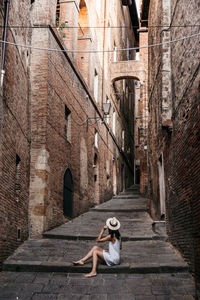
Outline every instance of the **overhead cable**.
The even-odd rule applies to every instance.
[[[133,26],[135,25],[127,26],[70,26],[66,24],[68,23],[62,23],[66,25],[65,26],[64,28],[69,29],[80,29],[78,28],[87,29],[113,29],[128,28],[139,29],[139,26]],[[171,25],[167,24],[165,25],[148,25],[147,28],[163,28],[167,27],[172,28],[179,28],[196,27],[200,27],[200,24],[194,24],[176,25]],[[47,25],[26,25],[28,26],[20,25],[9,25],[6,27],[13,28],[24,29],[28,28],[35,29],[39,28],[43,29],[48,28],[50,27]],[[57,26],[50,26],[53,28],[60,28]],[[0,24],[0,28],[2,28],[5,26],[1,25]],[[147,26],[144,26],[141,28],[145,27]]]
[[[174,40],[154,44],[141,46],[139,47],[125,48],[109,50],[74,50],[64,49],[46,48],[28,45],[21,44],[9,42],[1,40],[0,39],[0,43],[4,43],[9,45],[13,45],[16,46],[30,49],[47,51],[56,52],[76,53],[101,53],[106,52],[110,53],[124,51],[138,50],[146,48],[157,47],[155,46],[160,46],[173,43],[195,37],[200,36],[200,32],[189,36],[185,36]]]

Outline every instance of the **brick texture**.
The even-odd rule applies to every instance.
[[[0,263],[23,241],[28,238],[28,201],[29,169],[29,100],[28,65],[29,51],[24,50],[11,46],[6,46],[5,76],[3,88],[1,90],[0,123],[0,174],[1,178],[0,183],[0,220],[1,224],[0,229]],[[25,43],[29,40],[28,28],[20,31],[12,29],[8,31],[8,40],[12,42],[16,42],[16,35],[19,41]],[[21,22],[20,18],[22,14],[26,25],[27,19],[27,12],[25,3],[21,6],[20,15],[14,16],[13,8],[16,3],[12,2],[9,15],[9,22],[13,22],[14,18],[20,26]],[[0,7],[0,23],[3,24],[3,11]],[[17,169],[17,155],[20,159]]]
[[[1,250],[0,257],[1,262],[22,242],[29,237],[40,237],[44,231],[68,221],[69,217],[64,216],[63,207],[64,173],[69,169],[73,180],[73,217],[85,212],[91,207],[107,200],[134,183],[134,143],[133,139],[134,127],[134,82],[127,80],[127,85],[132,93],[131,101],[126,101],[120,106],[115,94],[114,88],[110,81],[109,65],[113,58],[113,54],[75,54],[23,48],[8,45],[6,51],[5,77],[3,89],[1,90],[0,121],[0,204],[0,218],[1,222],[0,245]],[[12,27],[8,29],[8,41],[40,47],[60,50],[69,49],[101,49],[105,47],[113,48],[115,43],[118,48],[126,47],[128,37],[130,46],[135,46],[135,40],[131,26],[128,7],[122,7],[121,1],[111,1],[97,11],[94,3],[90,3],[90,11],[83,1],[66,2],[65,8],[61,7],[60,20],[60,26],[64,22],[70,27],[63,30],[56,26],[56,0],[37,0],[31,5],[29,1],[11,1],[9,16],[9,24],[24,25],[20,28]],[[102,104],[107,98],[111,101],[110,121],[98,119],[88,119],[88,126],[85,118],[103,116]],[[78,21],[96,25],[97,29],[92,29],[85,32],[76,26]],[[98,100],[94,100],[94,79],[95,69],[98,74]],[[111,30],[111,40],[108,39],[109,31],[102,28],[109,25],[118,27]],[[127,52],[117,54],[117,60],[127,60]],[[122,147],[122,130],[125,130],[124,151]],[[3,10],[0,9],[0,20],[3,25]],[[114,131],[114,110],[116,114],[116,125]],[[123,39],[121,26],[127,27],[123,31]],[[82,9],[84,7],[84,16],[81,17]],[[118,90],[122,94],[122,84]],[[130,55],[135,58],[135,51]]]
[[[171,45],[171,68],[168,66],[171,73],[171,91],[169,87],[162,69],[166,62],[166,58],[163,65],[163,59],[167,53],[166,50],[160,47],[150,48],[149,53],[149,144],[148,158],[149,166],[149,196],[151,200],[151,213],[154,218],[161,218],[160,205],[160,192],[158,164],[161,153],[163,153],[164,160],[165,180],[166,202],[166,212],[167,230],[171,241],[182,254],[189,264],[196,278],[197,294],[199,293],[200,271],[200,263],[199,259],[200,247],[199,224],[200,208],[199,204],[200,184],[200,179],[198,172],[200,165],[199,146],[200,148],[199,130],[200,126],[199,105],[199,62],[198,53],[199,37],[185,40]],[[195,0],[188,3],[183,3],[171,0],[171,25],[196,23],[200,22],[198,13],[199,5]],[[154,24],[162,24],[162,18],[165,18],[164,9],[161,2],[154,1],[150,1],[149,20],[149,25]],[[163,87],[167,87],[168,97],[168,101],[172,100],[172,118],[163,122],[162,110],[164,101],[166,101],[163,97]],[[197,32],[197,28],[179,28],[175,26],[171,28],[170,35],[171,40],[190,35]],[[149,44],[160,42],[162,36],[161,29],[157,28],[149,28]]]

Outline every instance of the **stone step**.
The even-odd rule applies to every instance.
[[[152,229],[152,222],[153,222],[148,213],[144,212],[114,212],[111,210],[110,212],[106,211],[102,213],[102,212],[97,210],[95,211],[90,211],[76,218],[71,221],[60,226],[56,228],[44,233],[44,238],[53,238],[75,240],[84,240],[88,239],[93,240],[97,238],[101,229],[105,224],[107,218],[114,216],[120,220],[121,225],[120,232],[124,240],[153,239],[158,236]],[[98,207],[104,206],[103,205]]]
[[[147,200],[143,198],[134,198],[136,199],[130,198],[114,198],[110,200],[94,207],[93,206],[92,211],[93,209],[97,210],[108,209],[111,211],[115,211],[117,210],[122,211],[126,211],[128,212],[132,210],[134,211],[135,210],[146,211],[147,209]]]
[[[69,272],[74,273],[79,272],[83,273],[91,271],[91,261],[83,266],[74,266],[72,262],[74,260],[78,260],[89,251],[94,244],[92,241],[71,241],[47,239],[41,239],[39,240],[31,240],[27,241],[16,250],[13,255],[4,262],[3,269],[5,271],[48,272]],[[171,247],[169,243],[162,241],[138,241],[132,242],[128,241],[123,243],[121,254],[121,264],[113,267],[109,267],[105,265],[99,265],[98,270],[99,273],[139,273],[182,272],[188,271],[188,265],[183,260],[179,254]],[[102,248],[106,249],[107,244],[101,243]]]
[[[87,235],[67,235],[63,234],[49,233],[48,232],[43,234],[43,238],[50,239],[60,239],[72,241],[72,240],[76,241],[80,241],[89,240],[96,241],[97,236]],[[168,238],[165,236],[157,235],[154,235],[150,236],[131,236],[133,237],[124,236],[122,237],[122,241],[136,241],[155,240],[165,240]]]
[[[112,200],[113,199],[130,199],[135,200],[133,199],[138,199],[141,197],[138,195],[134,195],[130,194],[132,195],[121,195],[113,196]]]
[[[128,212],[126,213],[133,212],[146,212],[148,211],[146,207],[142,208],[139,206],[131,209],[122,209],[124,208],[119,209],[115,208],[117,209],[107,208],[97,208],[95,207],[90,209],[90,211],[106,212],[114,212],[112,213],[119,212]]]
[[[4,263],[3,267],[3,271],[14,272],[48,272],[53,273],[51,272],[78,273],[90,273],[92,266],[92,264],[88,264],[83,266],[74,266],[72,263],[56,261],[52,262],[28,261],[21,261],[11,260]],[[98,265],[98,274],[126,274],[130,273],[141,274],[148,274],[173,273],[188,272],[189,270],[188,265],[176,264],[172,265],[168,264],[157,265],[149,264],[149,266],[146,264],[125,264],[121,264],[116,266],[108,267],[105,265]]]

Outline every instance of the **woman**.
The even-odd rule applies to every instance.
[[[86,256],[81,259],[72,263],[76,264],[74,265],[83,265],[88,259],[92,257],[93,259],[93,266],[91,272],[85,275],[85,277],[92,277],[97,275],[96,269],[97,267],[97,263],[99,258],[109,266],[116,265],[120,263],[120,250],[122,247],[120,235],[119,230],[120,226],[120,222],[114,217],[113,218],[109,218],[106,222],[106,224],[102,229],[97,239],[97,242],[102,242],[109,241],[109,250],[105,250],[97,246],[95,246],[88,252]],[[107,228],[109,232],[107,236],[103,238],[102,236]]]

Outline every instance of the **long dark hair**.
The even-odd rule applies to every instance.
[[[110,236],[111,234],[111,240],[114,236],[119,240],[121,236],[119,230],[114,230],[108,229]]]

